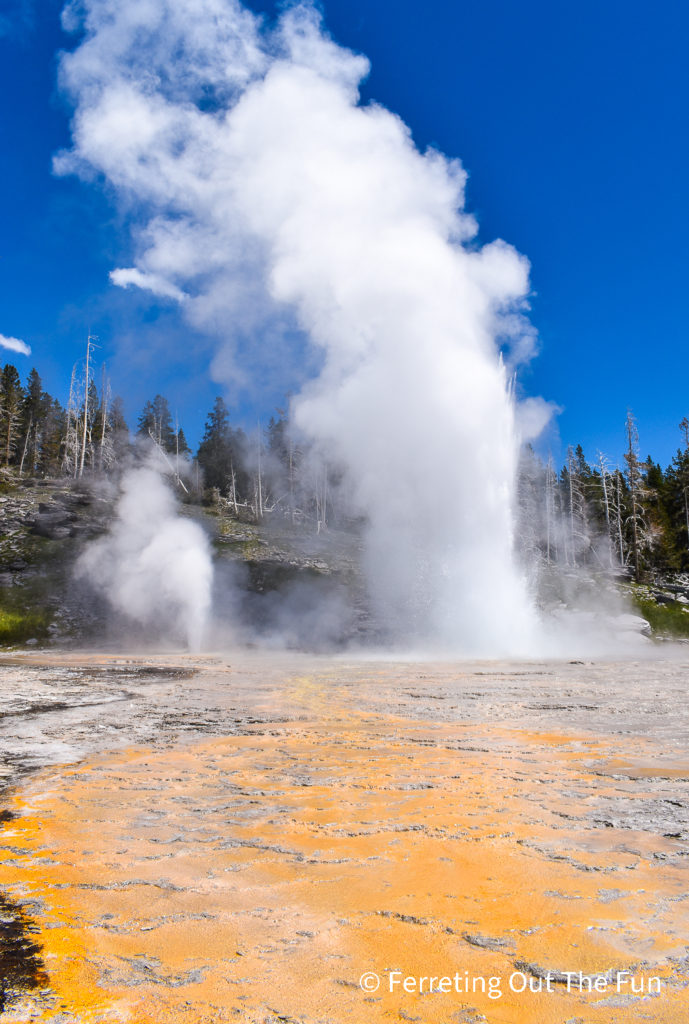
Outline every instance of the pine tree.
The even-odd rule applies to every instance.
[[[20,475],[26,470],[32,475],[36,473],[47,415],[50,405],[50,397],[43,391],[41,378],[34,367],[29,373],[22,403],[20,415],[20,433],[21,455],[19,462],[19,469]]]
[[[176,433],[176,439],[177,453],[181,456],[186,456],[191,454],[191,449],[186,439],[183,428],[180,427]]]
[[[636,582],[640,582],[641,578],[642,556],[642,544],[644,543],[646,527],[643,502],[644,493],[642,468],[639,458],[639,439],[637,426],[632,411],[628,410],[625,426],[626,442],[626,449],[624,457],[627,467],[627,480],[630,503],[628,521],[630,537],[632,565]]]
[[[558,527],[559,500],[558,485],[558,480],[552,457],[549,456],[544,475],[544,502],[545,524],[544,536],[545,544],[545,558],[548,563],[557,563],[559,555],[559,543],[560,531]]]
[[[581,561],[586,561],[591,542],[588,519],[587,490],[592,471],[586,462],[582,446],[580,444],[576,448],[568,447],[566,480],[567,492],[567,503],[569,522],[569,544],[571,563],[576,566]]]
[[[517,494],[517,533],[519,537],[519,553],[527,568],[534,569],[542,557],[548,562],[550,556],[549,551],[548,494],[546,470],[530,444],[527,444],[520,453]],[[545,505],[543,499],[544,494],[546,499]]]
[[[108,417],[110,442],[115,464],[121,462],[129,450],[130,444],[129,430],[124,415],[124,404],[122,398],[116,395],[110,402]]]
[[[219,395],[215,400],[213,407],[207,418],[203,437],[198,449],[197,460],[204,473],[206,486],[224,492],[231,486],[233,468],[238,461],[235,457],[232,432],[229,421],[229,411]]]
[[[79,411],[78,418],[78,425],[79,467],[78,476],[82,476],[86,465],[95,468],[95,455],[97,444],[97,433],[99,398],[97,388],[94,381],[90,378],[86,392],[86,398]]]
[[[676,468],[677,493],[680,498],[678,504],[683,505],[684,517],[684,524],[686,528],[686,548],[689,552],[689,421],[685,416],[679,425],[684,441],[684,446],[682,450],[678,450],[676,458],[672,463]]]
[[[173,425],[172,416],[168,401],[164,396],[157,394],[152,401],[147,401],[138,422],[137,433],[142,436],[149,436],[167,452],[176,453],[176,434]]]
[[[689,421],[685,417],[679,425],[684,444],[676,453],[664,474],[664,486],[663,491],[664,505],[668,519],[668,530],[671,538],[674,555],[680,569],[689,569]]]
[[[58,401],[46,395],[46,407],[47,407],[37,471],[44,476],[57,476],[63,467],[64,463],[64,448],[67,431],[67,413]]]
[[[124,414],[124,404],[121,396],[115,396],[111,403],[110,412],[111,427],[114,433],[128,435],[128,428]]]
[[[596,475],[599,487],[598,500],[599,510],[602,515],[602,525],[604,525],[605,537],[607,541],[609,567],[613,570],[615,563],[615,554],[618,546],[616,532],[614,526],[614,499],[612,491],[613,485],[613,478],[609,470],[607,460],[603,453],[599,451],[599,467]],[[622,564],[622,551],[617,551],[618,564]]]
[[[93,425],[93,437],[94,459],[95,466],[100,473],[111,466],[115,460],[110,428],[110,414],[111,394],[109,381],[107,377],[105,363],[102,367],[101,389],[96,408]]]
[[[24,395],[18,371],[12,364],[5,364],[0,377],[0,442],[2,454],[2,461],[5,466],[9,466],[15,451],[19,430],[21,409]]]
[[[653,568],[662,572],[675,571],[681,567],[681,556],[675,547],[669,504],[669,482],[658,463],[654,463],[649,455],[643,465],[646,500],[647,532],[647,559]]]

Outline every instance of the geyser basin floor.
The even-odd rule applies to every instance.
[[[397,665],[240,655],[232,665],[200,658],[198,675],[188,680],[155,677],[155,666],[140,659],[148,682],[136,682],[136,661],[92,659],[96,699],[123,669],[130,673],[127,710],[112,702],[99,709],[106,745],[113,746],[118,721],[125,741],[158,715],[156,740],[147,747],[97,754],[83,727],[86,705],[71,701],[25,737],[35,752],[50,741],[51,727],[80,750],[90,743],[92,754],[76,765],[43,770],[4,802],[16,816],[3,823],[0,881],[11,900],[23,903],[35,921],[50,992],[21,996],[4,1019],[73,1022],[354,1022],[414,1020],[424,1022],[676,1022],[689,1019],[687,840],[689,764],[681,754],[684,663],[583,665]],[[8,683],[65,690],[65,660],[30,683],[32,667],[6,669]],[[380,976],[377,992],[362,992],[358,979],[367,971]],[[429,978],[451,977],[452,991],[428,993]],[[602,978],[591,993],[579,976]],[[192,661],[165,659],[169,671]]]

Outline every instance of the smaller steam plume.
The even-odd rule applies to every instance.
[[[193,651],[199,650],[204,642],[210,609],[213,568],[208,541],[202,527],[178,515],[175,497],[158,471],[150,466],[132,468],[123,475],[115,519],[107,534],[89,545],[77,561],[76,576],[104,594],[111,608],[126,619],[165,639],[184,643]]]

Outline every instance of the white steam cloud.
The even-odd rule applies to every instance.
[[[292,408],[297,426],[342,467],[353,507],[367,518],[366,555],[369,588],[381,619],[411,641],[474,654],[528,653],[533,647],[537,619],[513,554],[513,508],[518,446],[515,411],[499,349],[512,361],[532,354],[534,334],[523,316],[529,287],[527,261],[501,240],[479,247],[474,219],[464,210],[465,173],[460,164],[432,151],[419,153],[404,122],[379,105],[360,105],[358,88],[369,67],[366,59],[334,44],[310,6],[296,6],[284,14],[273,32],[233,0],[80,0],[65,11],[65,26],[85,31],[78,49],[62,58],[60,83],[74,100],[73,149],[56,157],[57,172],[105,176],[131,214],[136,248],[135,266],[113,271],[114,283],[141,287],[181,303],[190,322],[222,338],[215,369],[234,365],[233,346],[249,337],[256,352],[263,338],[275,339],[274,325],[294,319],[319,355],[321,371],[304,385]],[[532,404],[523,417],[530,433],[545,410]]]
[[[130,470],[123,477],[115,519],[107,534],[87,546],[77,562],[76,576],[104,594],[113,608],[130,621],[153,630],[162,637],[184,642],[191,650],[199,650],[203,642],[211,604],[212,564],[207,538],[200,526],[179,516],[175,497],[156,470],[143,467]]]
[[[31,348],[23,341],[17,338],[0,335],[0,347],[13,352],[27,356],[31,354]]]

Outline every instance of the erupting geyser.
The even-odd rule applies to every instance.
[[[276,336],[276,324],[296,324],[319,353],[319,369],[292,403],[296,426],[342,468],[353,508],[365,516],[368,585],[379,616],[391,632],[415,645],[473,654],[520,654],[530,651],[536,616],[513,554],[513,506],[518,444],[513,403],[497,349],[508,346],[513,361],[531,347],[532,332],[521,316],[528,288],[528,264],[506,243],[475,244],[476,224],[464,210],[465,171],[436,152],[419,153],[402,121],[381,106],[359,104],[358,86],[369,64],[327,38],[311,6],[288,9],[272,31],[233,0],[83,0],[65,11],[65,25],[85,32],[78,49],[62,58],[61,82],[75,103],[72,150],[56,158],[59,173],[103,174],[135,216],[136,266],[112,272],[115,284],[139,286],[181,306],[192,324],[221,336],[216,369],[233,364],[229,323],[257,351]]]
[[[178,515],[175,498],[158,471],[148,466],[127,471],[122,480],[116,518],[107,534],[87,546],[77,564],[77,576],[103,592],[113,608],[125,618],[142,626],[164,638],[183,642],[192,650],[197,651],[202,647],[211,602],[212,564],[208,542],[204,531],[196,524]]]

